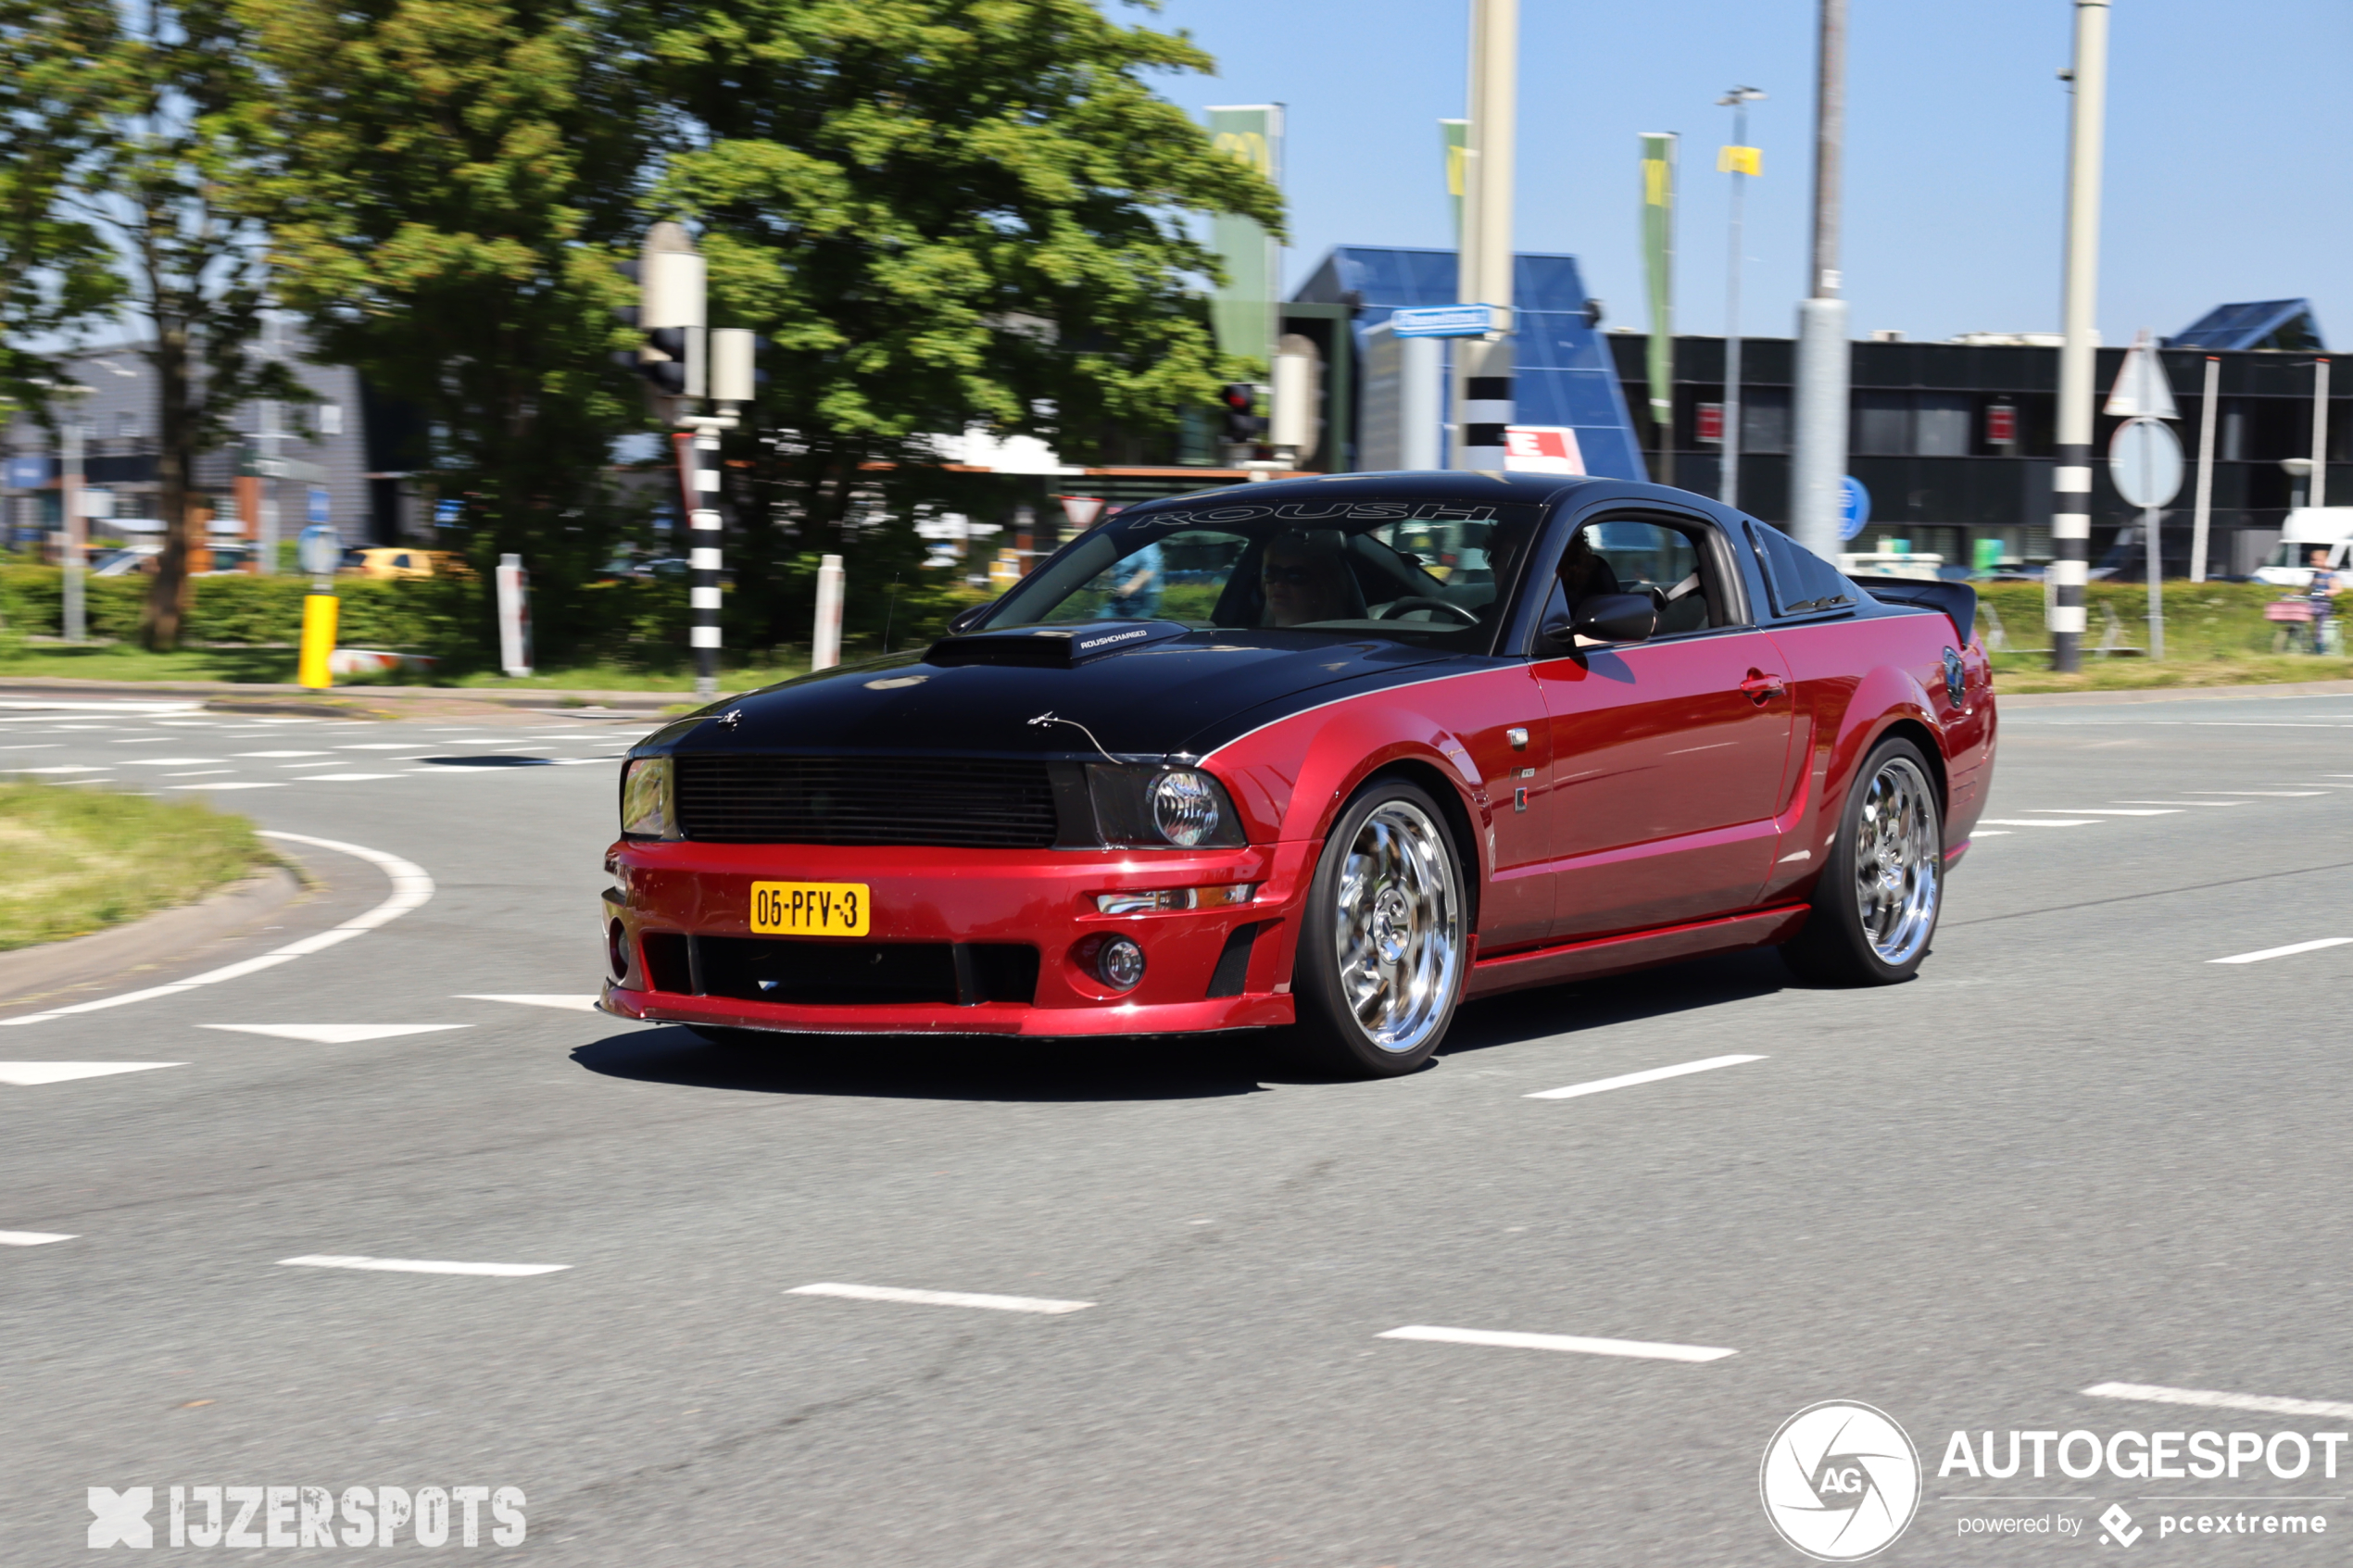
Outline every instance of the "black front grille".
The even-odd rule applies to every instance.
[[[678,809],[686,838],[719,843],[1022,848],[1052,847],[1058,835],[1055,794],[1047,763],[952,759],[821,759],[746,755],[681,755],[675,760]]]
[[[778,938],[693,936],[701,995],[799,1005],[932,1004],[969,1006],[986,1002],[1032,1003],[1038,973],[1038,949],[1020,944],[822,942]]]

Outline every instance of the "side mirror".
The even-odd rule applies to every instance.
[[[950,634],[958,633],[967,629],[980,619],[993,605],[994,601],[969,607],[954,615],[947,624],[946,631]]]
[[[1659,614],[1655,600],[1644,594],[1595,595],[1580,602],[1561,640],[1567,643],[1578,637],[1607,642],[1639,642],[1647,640],[1655,633]]]

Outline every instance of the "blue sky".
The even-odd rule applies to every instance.
[[[2125,341],[2138,326],[2171,333],[2221,301],[2309,295],[2333,345],[2353,345],[2353,100],[2342,82],[2353,60],[2353,4],[2331,0],[2116,0],[2113,19],[2099,324],[2107,342]],[[1722,331],[1727,177],[1712,173],[1730,117],[1713,101],[1739,82],[1772,95],[1751,110],[1751,140],[1765,149],[1765,179],[1751,182],[1743,327],[1753,335],[1789,335],[1803,283],[1810,182],[1814,6],[1809,0],[1523,0],[1516,236],[1520,249],[1574,252],[1615,324],[1642,324],[1636,245],[1638,132],[1683,134],[1678,278],[1680,331]],[[1883,327],[1929,340],[1969,331],[2051,331],[2057,322],[2068,92],[2054,73],[2070,60],[2072,6],[2065,0],[1852,0],[1845,270],[1856,335]],[[1334,244],[1452,245],[1436,120],[1463,114],[1468,0],[1166,0],[1156,16],[1120,6],[1124,17],[1189,32],[1220,61],[1217,79],[1168,78],[1164,90],[1183,106],[1277,101],[1287,104],[1292,284]]]

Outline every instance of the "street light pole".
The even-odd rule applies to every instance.
[[[1745,182],[1753,166],[1746,131],[1748,103],[1766,99],[1767,94],[1749,86],[1736,86],[1717,103],[1734,108],[1733,148],[1730,149],[1731,168],[1723,413],[1719,499],[1728,507],[1737,507],[1741,442],[1743,350],[1740,324],[1741,283]]]
[[[1839,548],[1846,460],[1850,368],[1847,313],[1840,259],[1847,0],[1820,0],[1813,227],[1809,295],[1799,306],[1792,516],[1796,540],[1818,556],[1833,557]]]
[[[1518,0],[1471,0],[1469,118],[1466,140],[1466,200],[1459,261],[1458,299],[1501,307],[1503,318],[1484,338],[1459,339],[1453,387],[1455,435],[1454,468],[1501,472],[1506,465],[1506,430],[1515,416],[1513,350],[1509,337],[1514,263],[1512,216]]]
[[[2066,673],[2079,670],[2086,619],[2083,592],[2086,584],[2093,452],[2098,227],[2109,0],[2075,0],[2074,52],[2063,306],[2064,340],[2060,357],[2052,535],[2056,557],[2049,569],[2055,598],[2048,615],[2054,669]]]
[[[61,461],[60,486],[65,525],[65,554],[63,566],[61,633],[65,643],[81,644],[86,640],[85,583],[87,522],[83,513],[85,430],[79,395],[69,406],[67,420],[61,429]],[[60,389],[71,395],[88,393],[88,387]]]

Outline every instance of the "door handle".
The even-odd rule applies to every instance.
[[[1740,684],[1740,690],[1760,708],[1772,697],[1781,695],[1785,689],[1783,679],[1778,674],[1769,674],[1753,669]]]

